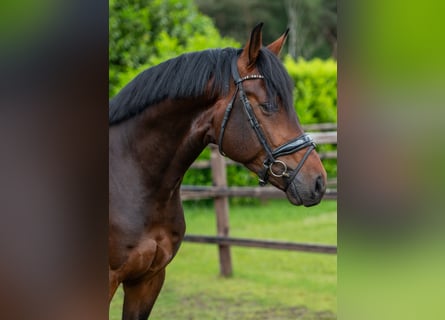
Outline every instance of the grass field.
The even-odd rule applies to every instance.
[[[232,247],[233,277],[226,279],[218,276],[219,271],[217,245],[197,244],[184,242],[172,263],[168,266],[166,281],[149,319],[164,320],[181,320],[274,319],[336,319],[337,307],[336,299],[337,281],[337,259],[335,255],[252,248]],[[285,200],[272,200],[262,205],[230,206],[230,236],[250,238],[328,244],[337,244],[337,226],[336,201],[326,201],[312,208],[294,207]],[[188,234],[199,234],[216,235],[215,216],[212,207],[185,206],[185,212]],[[110,319],[121,319],[122,291],[118,290],[110,308]]]

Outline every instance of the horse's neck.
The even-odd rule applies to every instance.
[[[129,161],[141,175],[140,180],[149,194],[155,195],[168,194],[179,189],[180,183],[186,171],[208,143],[212,141],[208,136],[208,132],[211,128],[213,111],[209,102],[197,100],[191,101],[170,101],[147,108],[143,113],[133,119],[129,119],[129,124],[122,126],[120,137],[120,148],[124,148],[128,151],[124,157],[128,157]]]

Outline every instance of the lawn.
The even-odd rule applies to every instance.
[[[188,243],[184,242],[172,263],[168,266],[166,281],[149,319],[166,320],[194,319],[198,320],[255,319],[336,319],[337,307],[336,299],[337,281],[337,255],[251,248],[232,247],[233,277],[227,279],[219,277],[217,245]],[[270,200],[266,204],[230,206],[230,235],[237,237],[328,244],[337,244],[337,201],[326,201],[312,208],[294,207],[285,200]],[[185,213],[188,234],[199,234],[216,235],[215,216],[212,206],[193,206],[185,204]],[[122,291],[118,290],[110,308],[110,319],[120,319],[122,299]]]

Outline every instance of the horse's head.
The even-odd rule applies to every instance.
[[[279,53],[287,37],[287,31],[278,39],[266,47],[262,47],[261,23],[253,29],[250,39],[240,54],[232,61],[232,74],[235,84],[231,90],[230,101],[227,107],[219,109],[217,123],[219,123],[218,142],[221,152],[234,160],[242,163],[252,171],[258,174],[261,185],[269,182],[278,188],[285,191],[290,202],[296,205],[312,206],[319,203],[325,192],[326,174],[319,157],[314,149],[315,145],[310,137],[304,134],[294,109],[292,95],[292,81],[278,58]]]

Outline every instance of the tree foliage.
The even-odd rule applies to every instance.
[[[328,52],[335,57],[336,55],[336,1],[328,0],[285,0],[288,22],[290,28],[289,39],[289,54],[294,58],[300,57],[307,58],[324,56],[323,51],[330,47],[332,52]]]
[[[284,32],[287,26],[286,9],[282,1],[252,0],[223,0],[196,0],[200,10],[212,18],[222,35],[229,36],[234,38],[241,42],[245,42],[253,27],[260,22],[264,22],[265,26],[262,31],[264,43],[268,43],[276,39],[280,34]]]
[[[294,58],[302,57],[306,59],[317,57],[323,58],[336,57],[337,27],[337,5],[335,0],[276,0],[272,1],[260,0],[227,0],[223,1],[217,0],[196,0],[201,11],[213,18],[222,35],[228,35],[242,42],[245,40],[253,26],[261,21],[265,23],[263,34],[265,43],[274,41],[287,27],[291,28],[287,45],[287,52]]]
[[[199,12],[193,0],[110,0],[109,8],[109,93],[111,98],[122,86],[143,69],[186,51],[194,51],[212,47],[229,46],[240,46],[237,42],[220,36],[211,19]]]

